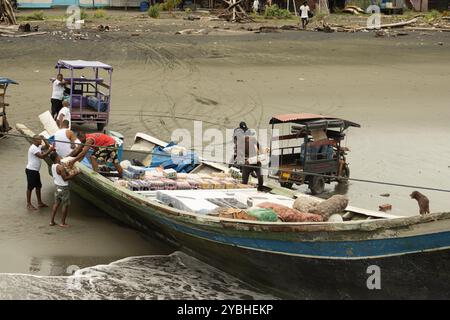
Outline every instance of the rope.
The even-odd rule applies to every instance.
[[[413,185],[403,184],[391,182],[357,178],[352,178],[342,177],[331,175],[322,174],[310,172],[303,171],[295,173],[305,176],[316,176],[326,178],[334,179],[338,179],[342,181],[352,181],[357,182],[391,186],[409,188],[433,191],[450,193],[450,189],[445,189],[432,187]],[[126,149],[124,147],[123,151],[131,152],[140,153],[148,155],[152,155],[156,154],[163,157],[172,158],[172,155],[166,155],[149,151]],[[5,133],[1,133],[1,135],[14,137],[18,137],[27,139],[31,139],[32,137],[23,134]],[[273,170],[273,168],[262,166],[246,164],[247,165],[241,165],[249,168],[260,169],[264,169]],[[91,145],[83,143],[74,143],[72,144],[93,147],[91,148],[99,147],[109,149],[107,148],[115,149],[115,147],[113,146],[108,147],[96,145]],[[207,160],[208,162],[213,163],[227,165],[234,165],[234,163],[220,162],[222,161]],[[53,140],[54,142],[67,143],[73,143],[68,141]],[[281,172],[290,172],[288,171],[278,170]],[[43,140],[49,141],[44,138]]]

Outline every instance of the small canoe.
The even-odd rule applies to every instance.
[[[311,222],[295,223],[248,221],[205,215],[179,210],[159,202],[143,193],[132,191],[116,185],[112,181],[81,164],[77,164],[82,173],[71,182],[71,189],[115,219],[146,233],[163,239],[175,247],[243,280],[266,290],[283,298],[312,299],[322,298],[327,299],[450,299],[450,274],[447,269],[450,262],[450,212],[434,213],[422,216],[395,216],[384,213],[350,207],[345,210],[354,218],[343,222]],[[16,125],[19,131],[31,137],[35,134],[22,125]]]

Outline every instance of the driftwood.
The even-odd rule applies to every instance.
[[[183,30],[178,31],[174,34],[188,35],[193,34],[207,34],[209,33],[208,30],[204,29],[185,29]]]
[[[413,19],[396,23],[392,23],[388,24],[380,25],[379,29],[390,28],[403,27],[414,23],[417,22],[418,19],[417,18],[413,18]],[[355,31],[359,31],[368,29],[372,29],[371,28],[363,27],[359,27],[361,28],[356,28]]]
[[[383,29],[392,28],[404,27],[412,24],[416,22],[417,22],[417,18],[413,18],[413,19],[396,23],[385,24],[380,26],[379,28],[357,27],[350,26],[336,25],[330,25],[324,22],[323,23],[321,27],[320,26],[316,28],[317,31],[330,32],[355,32],[367,30]],[[419,29],[417,28],[413,28],[417,30]]]
[[[406,27],[404,28],[408,30],[425,31],[433,31],[446,32],[450,32],[450,28],[444,28],[426,27]]]
[[[245,30],[252,31],[253,31],[257,33],[266,32],[279,32],[279,30],[293,30],[297,31],[302,29],[298,26],[294,25],[283,25],[279,26],[269,25],[262,25],[264,26],[253,27],[249,27]]]
[[[29,32],[31,33],[15,34],[0,34],[0,36],[5,37],[10,37],[15,38],[26,37],[40,35],[46,34],[49,32]]]
[[[221,0],[224,1],[228,6],[228,7],[219,12],[217,16],[220,18],[224,19],[231,22],[252,22],[254,21],[247,13],[242,7],[241,4],[243,0],[237,0],[237,1],[233,3],[233,0]]]
[[[15,15],[14,10],[9,0],[0,0],[0,22],[4,22],[9,25],[13,25],[17,24],[17,21]]]

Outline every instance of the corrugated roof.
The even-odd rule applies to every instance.
[[[361,126],[356,123],[346,120],[334,117],[324,115],[308,113],[294,113],[290,114],[286,114],[276,115],[271,118],[270,124],[285,123],[293,122],[294,123],[303,124],[311,121],[320,120],[337,120],[344,121],[346,127],[350,126],[359,127]]]
[[[76,60],[59,60],[56,67],[60,66],[64,68],[73,68],[78,69],[90,67],[95,68],[100,68],[108,70],[113,70],[112,66],[106,64],[98,61],[94,61]]]
[[[13,80],[8,78],[0,77],[0,84],[18,84],[17,82]]]

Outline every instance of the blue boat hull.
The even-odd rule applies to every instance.
[[[223,224],[219,226],[197,223],[178,214],[173,214],[170,208],[155,207],[129,194],[114,190],[99,179],[86,175],[79,175],[72,185],[72,189],[113,217],[146,233],[166,240],[177,248],[243,280],[284,298],[309,299],[323,298],[328,299],[413,299],[450,299],[450,274],[446,268],[450,262],[450,232],[445,229],[438,232],[382,238],[382,233],[377,230],[360,232],[352,231],[327,234],[323,232],[296,232],[284,233],[279,230],[263,232],[252,230],[244,230]],[[377,266],[380,272],[379,281],[382,289],[368,289],[367,282],[372,273],[368,272],[368,266]],[[398,233],[411,231],[411,227],[399,227],[394,231]]]

